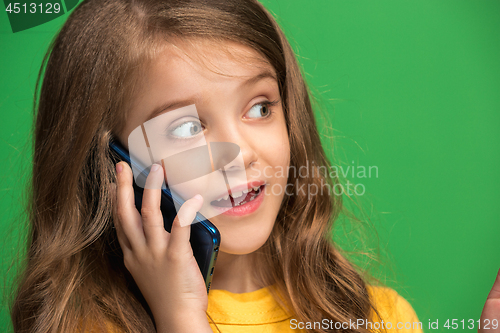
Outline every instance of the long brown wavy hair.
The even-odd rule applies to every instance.
[[[287,126],[291,151],[290,164],[297,169],[307,163],[329,167],[316,126],[308,90],[290,45],[272,16],[255,0],[88,0],[80,4],[70,16],[49,48],[39,75],[35,97],[34,161],[28,209],[30,219],[26,259],[11,312],[15,332],[67,332],[86,327],[111,323],[123,332],[155,332],[154,320],[146,303],[133,279],[124,266],[122,253],[113,228],[112,197],[108,184],[115,181],[114,165],[109,157],[108,139],[124,124],[128,97],[134,89],[134,80],[158,49],[171,38],[202,38],[218,42],[231,41],[248,46],[259,52],[276,70]],[[326,191],[310,200],[308,194],[294,189],[293,195],[285,197],[268,242],[259,251],[262,259],[260,276],[266,285],[273,285],[274,296],[302,322],[320,321],[325,318],[341,322],[369,317],[373,309],[365,281],[350,262],[341,255],[332,240],[331,234],[334,222],[342,210],[341,198]],[[296,187],[313,184],[319,188],[339,182],[325,174],[308,174],[306,178],[291,174],[288,181]]]

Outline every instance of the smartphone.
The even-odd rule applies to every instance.
[[[195,222],[191,226],[190,242],[194,256],[197,262],[206,285],[207,293],[209,292],[213,273],[219,249],[221,239],[218,229],[207,219],[201,213],[196,213]],[[174,192],[170,191],[168,187],[161,189],[161,204],[160,208],[163,217],[165,230],[170,232],[174,220],[177,214],[174,202],[178,204],[178,207],[183,204],[184,200]],[[125,161],[132,167],[131,163],[137,163],[131,159],[128,151],[116,140],[111,140],[109,144],[113,162],[116,164],[120,161]],[[139,212],[141,211],[143,193],[144,189],[136,184],[136,180],[134,179],[133,186],[135,198],[135,205]],[[150,169],[143,166],[135,165],[136,170],[145,170],[139,177],[143,177],[143,183],[147,177]]]

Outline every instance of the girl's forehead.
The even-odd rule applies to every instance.
[[[150,64],[150,73],[158,73],[158,69],[167,67],[174,68],[181,66],[191,67],[192,69],[205,76],[210,75],[213,79],[217,76],[228,77],[240,77],[244,79],[252,76],[257,72],[265,71],[275,73],[274,69],[264,56],[254,49],[246,45],[230,41],[217,41],[205,39],[189,39],[185,40],[175,40],[165,44],[163,48],[158,52]]]

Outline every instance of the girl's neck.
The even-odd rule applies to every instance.
[[[255,277],[254,257],[257,253],[253,253],[242,255],[238,255],[220,252],[218,256],[211,285],[211,289],[220,289],[229,291],[233,293],[242,293],[251,292],[265,287],[256,282]]]

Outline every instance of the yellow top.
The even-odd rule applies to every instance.
[[[306,332],[306,329],[326,329],[333,330],[350,329],[365,327],[374,332],[383,332],[382,327],[388,333],[402,332],[407,333],[422,333],[422,325],[419,321],[415,312],[410,304],[393,289],[382,287],[368,286],[368,292],[381,317],[379,320],[374,319],[353,321],[344,323],[335,323],[325,320],[321,322],[312,323],[300,322],[278,305],[272,296],[268,287],[247,293],[238,294],[223,290],[211,290],[208,296],[208,314],[217,325],[217,329],[209,319],[213,332],[230,333]],[[108,328],[107,332],[118,333],[122,331],[117,329],[110,323],[106,323]]]
[[[414,333],[422,333],[422,327],[411,305],[395,291],[389,288],[368,286],[369,295],[380,314],[381,320],[370,319],[370,321],[361,319],[356,322],[336,323],[325,320],[314,323],[300,322],[278,305],[270,293],[268,287],[247,293],[237,294],[222,290],[211,290],[208,297],[208,313],[217,326],[210,322],[213,332],[229,333],[304,332],[308,329],[333,329],[350,328],[359,328],[364,327],[378,333],[382,327],[389,333],[397,332]]]

